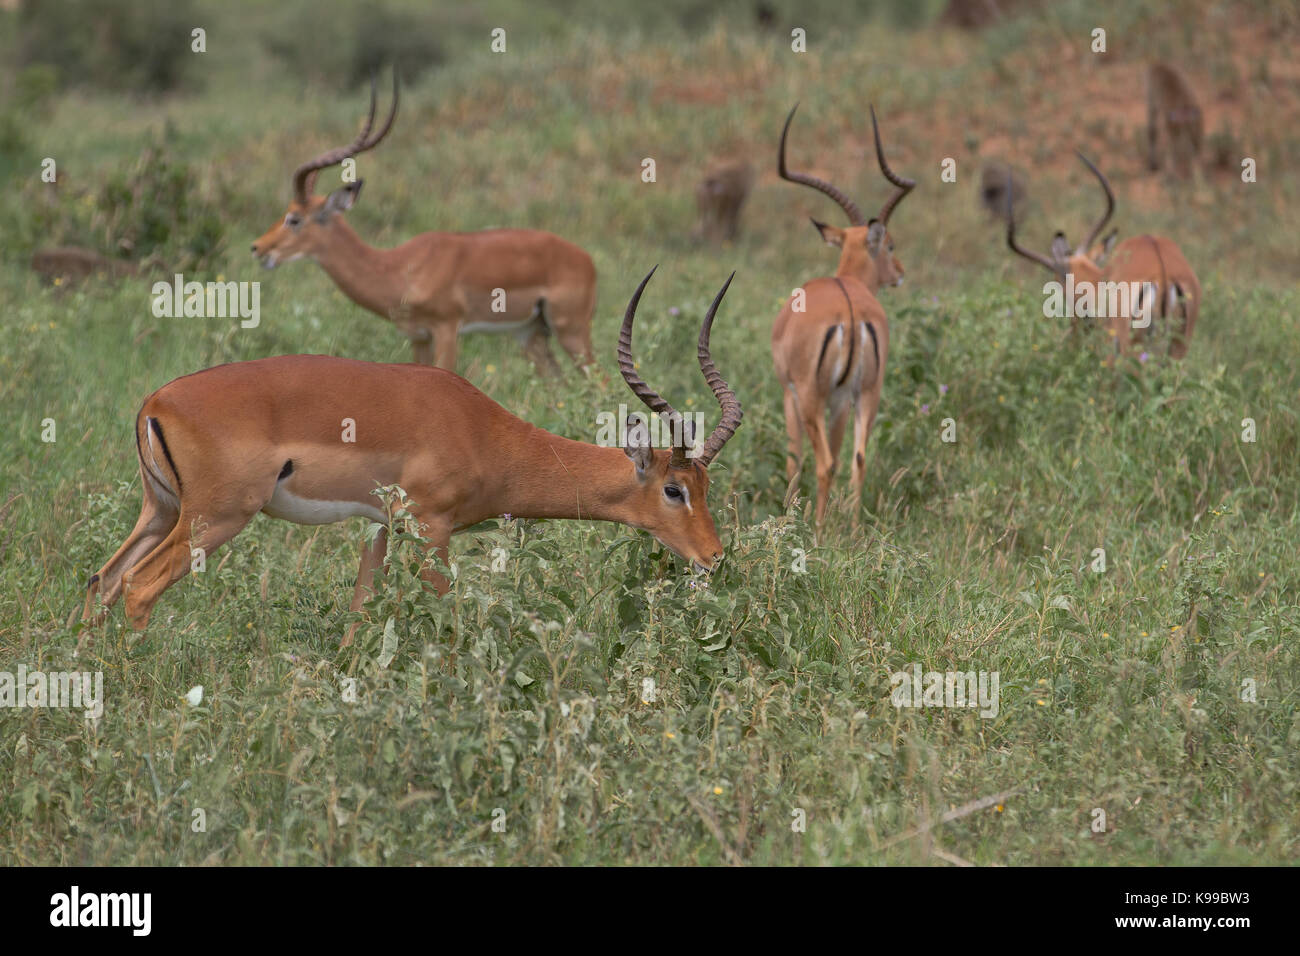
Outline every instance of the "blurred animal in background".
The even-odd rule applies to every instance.
[[[712,243],[733,240],[738,236],[741,213],[753,185],[754,171],[748,160],[736,159],[714,163],[696,189],[696,200],[699,213],[699,220],[694,237]]]
[[[1155,341],[1166,336],[1169,357],[1177,359],[1185,356],[1198,313],[1202,295],[1198,278],[1178,246],[1166,237],[1147,234],[1131,237],[1116,245],[1117,229],[1098,240],[1114,212],[1116,199],[1103,173],[1081,153],[1076,154],[1098,180],[1105,194],[1107,208],[1080,245],[1071,249],[1064,232],[1056,232],[1047,255],[1023,248],[1016,240],[1014,219],[1007,218],[1007,244],[1012,251],[1054,273],[1072,303],[1071,330],[1077,331],[1081,317],[1088,325],[1100,318],[1112,337],[1116,356],[1127,351],[1134,342],[1145,342],[1147,351],[1156,352]],[[1175,326],[1173,319],[1181,313],[1181,322]]]
[[[134,263],[118,259],[113,259],[90,250],[77,247],[54,247],[35,251],[30,266],[49,283],[70,282],[92,278],[121,278],[139,275],[139,267]]]
[[[1037,0],[950,0],[937,21],[941,24],[969,30],[980,29],[998,22],[1015,13],[1036,5]]]
[[[1009,214],[1017,223],[1022,220],[1027,198],[1027,190],[1024,173],[1003,161],[997,159],[986,161],[982,167],[978,197],[979,202],[997,221],[1003,221]]]
[[[1203,139],[1203,115],[1192,88],[1183,75],[1165,63],[1150,64],[1147,73],[1147,160],[1151,171],[1163,169],[1178,178],[1190,178],[1197,168]]]

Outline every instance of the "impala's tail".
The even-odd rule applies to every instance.
[[[137,451],[141,466],[142,474],[154,492],[167,503],[178,507],[182,489],[182,481],[167,443],[161,422],[156,417],[145,415],[143,407],[137,419]]]

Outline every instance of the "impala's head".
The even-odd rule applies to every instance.
[[[744,412],[734,393],[721,377],[711,359],[710,336],[713,319],[732,278],[720,289],[704,317],[698,341],[697,354],[700,368],[721,407],[721,420],[707,439],[697,446],[689,419],[683,418],[637,375],[631,352],[631,338],[635,312],[643,291],[655,270],[651,271],[639,285],[626,310],[618,345],[618,362],[623,377],[635,395],[670,426],[674,441],[672,449],[653,449],[645,425],[630,429],[625,451],[635,475],[636,488],[628,505],[629,523],[650,533],[670,550],[699,570],[711,571],[722,557],[722,546],[706,501],[709,484],[708,466],[739,426]]]
[[[1083,243],[1072,249],[1064,232],[1058,231],[1053,238],[1048,256],[1020,247],[1015,238],[1015,223],[1009,204],[1007,212],[1007,242],[1012,251],[1052,271],[1061,282],[1067,274],[1073,274],[1075,284],[1099,281],[1103,276],[1105,261],[1114,245],[1118,232],[1114,230],[1100,242],[1096,240],[1114,213],[1115,199],[1107,180],[1097,167],[1081,153],[1077,153],[1080,159],[1097,178],[1106,196],[1106,210],[1090,231]]]
[[[314,195],[314,186],[319,172],[370,149],[382,141],[392,127],[398,107],[398,81],[395,69],[392,107],[384,126],[372,138],[371,134],[377,105],[377,90],[372,79],[370,113],[361,134],[350,145],[326,152],[299,166],[293,174],[293,198],[283,218],[252,244],[252,254],[267,268],[304,257],[316,257],[329,239],[329,232],[337,216],[349,210],[359,196],[363,183],[360,179],[346,184],[325,197]]]
[[[882,174],[896,188],[876,217],[868,220],[854,201],[830,183],[808,175],[789,171],[786,166],[785,153],[789,127],[798,105],[789,114],[782,132],[778,161],[778,174],[786,180],[811,187],[828,196],[844,210],[850,222],[849,228],[836,228],[812,218],[813,224],[825,242],[842,250],[836,275],[851,275],[860,279],[873,292],[881,286],[898,286],[903,284],[904,270],[894,251],[894,242],[887,228],[890,216],[899,203],[915,187],[915,181],[897,176],[886,163],[873,106],[871,112],[877,158]]]

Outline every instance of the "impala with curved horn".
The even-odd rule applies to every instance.
[[[1064,286],[1071,302],[1092,303],[1085,311],[1104,314],[1115,342],[1115,353],[1126,352],[1135,341],[1168,333],[1168,321],[1173,313],[1181,312],[1181,327],[1169,336],[1168,354],[1173,358],[1184,357],[1199,311],[1201,288],[1195,273],[1178,246],[1166,237],[1148,234],[1131,237],[1115,246],[1117,230],[1113,230],[1099,245],[1094,245],[1112,216],[1116,205],[1114,194],[1103,173],[1079,151],[1077,155],[1098,180],[1106,196],[1106,210],[1088,234],[1084,242],[1072,251],[1063,232],[1056,233],[1047,256],[1021,247],[1016,240],[1014,218],[1007,217],[1007,243],[1011,250],[1051,271]],[[1077,332],[1079,309],[1072,309],[1071,330]]]
[[[393,104],[383,127],[372,136],[377,96],[372,80],[370,114],[360,135],[348,146],[328,151],[299,166],[293,174],[293,198],[283,218],[251,245],[253,254],[267,268],[305,257],[315,260],[352,301],[394,323],[412,342],[414,362],[455,370],[459,334],[468,331],[513,332],[539,370],[557,371],[547,340],[553,334],[575,362],[585,366],[593,361],[590,331],[596,296],[596,271],[591,257],[581,248],[549,232],[520,229],[497,229],[466,233],[426,232],[390,250],[368,246],[347,224],[343,215],[357,200],[364,180],[356,179],[324,197],[312,194],[319,172],[376,147],[392,128],[398,105],[398,80],[394,71]]]
[[[904,269],[894,254],[894,243],[886,225],[902,199],[915,187],[915,181],[896,175],[886,161],[873,107],[871,113],[877,159],[882,175],[895,188],[874,219],[867,220],[855,202],[830,183],[805,174],[790,172],[786,166],[786,140],[796,107],[788,115],[781,138],[777,170],[783,179],[814,188],[836,202],[848,217],[850,228],[842,229],[811,220],[826,242],[842,249],[834,277],[813,279],[797,289],[775,320],[772,336],[772,353],[778,379],[782,385],[788,441],[787,472],[792,492],[802,467],[803,436],[806,432],[813,446],[817,471],[816,525],[822,524],[850,410],[854,417],[854,453],[851,472],[852,501],[859,501],[865,470],[865,447],[878,409],[888,347],[888,320],[875,294],[881,285],[902,285]],[[828,436],[825,421],[829,410],[831,422]],[[853,524],[859,520],[854,506]]]
[[[143,629],[160,594],[190,571],[193,548],[207,555],[239,533],[258,512],[302,524],[327,524],[358,516],[385,523],[384,509],[372,493],[377,486],[399,484],[412,499],[411,511],[439,556],[446,559],[450,536],[492,516],[608,520],[643,529],[696,569],[710,572],[722,556],[722,546],[707,504],[708,466],[741,423],[741,406],[711,360],[709,332],[730,278],[709,307],[699,334],[698,364],[721,407],[721,421],[694,456],[684,443],[670,451],[652,449],[635,428],[625,448],[606,448],[560,437],[521,420],[453,372],[411,365],[383,364],[312,355],[291,355],[227,364],[176,379],[149,396],[136,419],[135,436],[143,493],[143,507],[134,530],[112,558],[90,579],[82,619],[96,623],[123,593],[129,623]],[[627,307],[618,346],[619,365],[630,388],[653,412],[673,416],[677,413],[635,373],[630,350],[634,314],[653,269],[642,281]],[[386,554],[386,529],[363,551],[351,608],[359,611]],[[449,582],[430,567],[424,579],[443,594]]]

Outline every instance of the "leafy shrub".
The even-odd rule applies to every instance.
[[[187,80],[187,66],[192,62],[191,31],[198,20],[194,0],[29,0],[23,4],[17,21],[19,62],[27,66],[39,64],[55,69],[61,85],[159,94],[173,90]]]
[[[351,90],[389,64],[396,64],[404,83],[413,83],[424,71],[445,62],[445,52],[434,37],[441,32],[437,21],[429,14],[418,15],[371,5],[358,6],[351,21],[338,17],[322,17],[311,12],[311,5],[298,4],[290,9],[278,26],[263,39],[267,49],[294,73],[312,83]]]
[[[164,137],[143,149],[134,167],[113,173],[104,183],[82,187],[77,184],[59,185],[56,201],[48,201],[49,185],[38,181],[27,184],[29,214],[23,219],[24,245],[29,251],[38,246],[61,245],[86,246],[109,255],[186,272],[206,269],[220,252],[224,236],[223,213],[229,193],[223,181],[204,181],[193,164],[180,159]]]

